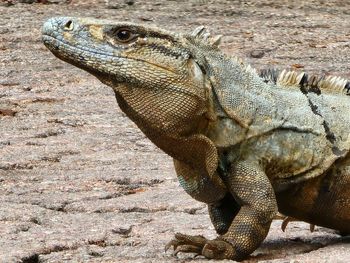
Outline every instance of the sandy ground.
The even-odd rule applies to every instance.
[[[257,68],[299,68],[308,72],[332,74],[350,78],[350,1],[255,1],[208,1],[202,0],[172,1],[74,1],[70,4],[23,4],[12,1],[14,5],[0,3],[0,255],[1,262],[207,262],[202,258],[193,259],[191,255],[181,255],[177,258],[164,251],[164,245],[178,232],[216,237],[204,204],[191,200],[178,185],[171,159],[154,146],[118,108],[111,89],[86,73],[55,58],[41,43],[41,26],[44,20],[53,16],[83,16],[140,22],[158,25],[168,29],[188,32],[200,24],[209,27],[212,33],[225,35],[221,48],[226,52],[243,58]],[[307,223],[291,222],[284,234],[280,229],[281,221],[274,221],[268,236],[263,245],[245,262],[349,262],[350,254],[349,238],[339,236],[332,230],[319,227],[311,234]]]

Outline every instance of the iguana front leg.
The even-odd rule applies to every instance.
[[[228,230],[234,218],[240,210],[240,206],[233,197],[230,193],[227,193],[224,198],[214,203],[208,205],[208,210],[211,221],[217,233],[221,235],[225,234]]]
[[[228,189],[237,202],[241,207],[238,213],[232,222],[227,232],[214,240],[208,240],[201,236],[191,236],[180,234],[176,234],[175,239],[170,242],[168,246],[174,246],[176,253],[181,252],[191,252],[200,254],[208,258],[217,259],[225,259],[242,260],[255,250],[265,238],[270,227],[271,222],[277,211],[277,205],[274,192],[269,180],[258,164],[251,162],[245,161],[234,164],[224,179]]]

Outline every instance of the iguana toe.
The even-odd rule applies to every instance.
[[[235,250],[233,246],[229,243],[223,240],[209,240],[205,245],[202,251],[202,255],[210,259],[229,259],[233,258],[235,254]]]
[[[200,247],[193,245],[180,245],[175,249],[173,254],[176,256],[179,252],[188,253],[195,253],[195,256],[197,256],[201,254],[201,249],[202,251],[201,247]]]

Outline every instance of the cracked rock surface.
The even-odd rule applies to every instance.
[[[157,25],[172,30],[187,32],[200,25],[208,26],[212,33],[225,35],[221,47],[225,52],[239,56],[258,68],[297,68],[308,72],[334,74],[350,79],[350,4],[346,1],[286,1],[224,1],[193,0],[181,1],[158,1],[76,0],[55,5],[43,4],[50,1],[31,1],[27,4],[22,1],[4,1],[0,6],[0,254],[0,262],[208,262],[201,257],[194,259],[189,255],[172,256],[170,252],[164,254],[164,245],[178,232],[216,237],[205,206],[186,195],[177,182],[171,159],[154,146],[119,109],[111,89],[88,74],[55,58],[41,43],[41,26],[44,20],[53,16],[90,16],[99,18],[125,20]],[[245,262],[349,262],[350,254],[349,237],[341,237],[335,231],[319,227],[311,234],[307,223],[291,222],[284,233],[280,229],[281,221],[275,220],[263,245]]]

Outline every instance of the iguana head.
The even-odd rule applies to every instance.
[[[187,36],[172,33],[156,28],[149,27],[127,22],[112,22],[100,20],[80,18],[59,17],[50,19],[43,25],[43,41],[53,54],[65,61],[89,72],[114,89],[119,104],[122,109],[144,132],[155,131],[169,134],[173,133],[188,134],[202,124],[208,109],[208,98],[207,79],[203,70],[197,62]]]

